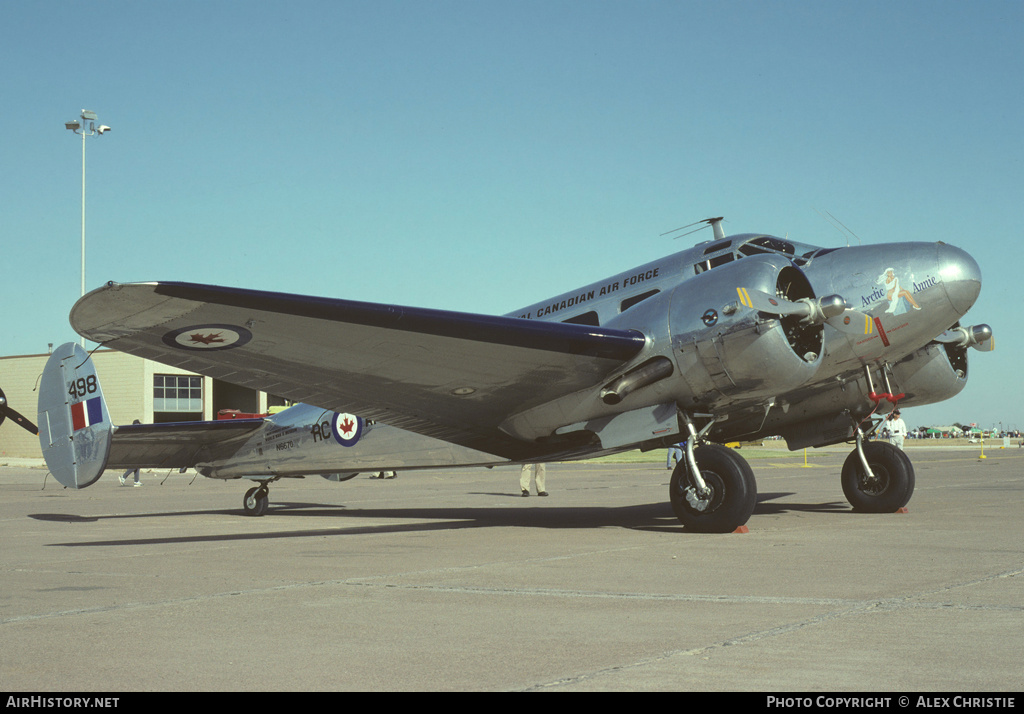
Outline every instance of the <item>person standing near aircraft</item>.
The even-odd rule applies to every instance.
[[[683,458],[683,454],[684,442],[681,442],[669,447],[667,454],[666,469],[671,470],[673,467],[673,458],[677,465]]]
[[[119,476],[120,485],[125,485],[129,476],[134,474],[134,481],[133,485],[136,487],[140,487],[142,485],[140,479],[140,470],[137,468],[126,470],[123,475]]]
[[[139,487],[142,485],[140,479],[140,468],[135,468],[133,469],[129,469],[119,477],[120,485],[124,486],[129,476],[134,474],[134,486]],[[133,424],[141,424],[140,420],[137,419],[133,420]]]
[[[546,465],[543,463],[527,464],[522,465],[520,484],[523,497],[528,497],[530,494],[531,469],[532,469],[538,496],[544,497],[548,496],[546,490]]]
[[[887,426],[892,444],[902,450],[904,447],[904,441],[908,432],[906,424],[901,418],[899,409],[895,409],[889,417]]]

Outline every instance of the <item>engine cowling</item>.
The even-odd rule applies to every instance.
[[[796,315],[784,315],[786,305],[816,298],[805,273],[782,255],[756,255],[716,268],[681,284],[674,290],[670,311],[672,353],[692,405],[712,408],[740,401],[758,401],[794,389],[813,379],[820,365],[825,333],[820,322]],[[744,299],[744,290],[768,294],[770,304],[779,303],[779,314],[770,314],[757,309],[749,299]]]
[[[893,379],[905,396],[900,403],[909,406],[918,406],[946,400],[960,393],[967,384],[967,349],[964,345],[938,344],[929,344],[904,358],[892,366]]]

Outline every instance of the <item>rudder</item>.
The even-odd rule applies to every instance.
[[[67,343],[54,350],[46,364],[40,382],[38,415],[40,444],[47,466],[56,479],[66,487],[78,489],[87,487],[99,479],[105,468],[114,431],[91,356],[78,343]]]

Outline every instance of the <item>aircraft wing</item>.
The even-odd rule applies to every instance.
[[[242,440],[261,427],[264,422],[263,418],[201,422],[192,422],[118,426],[113,431],[106,468],[116,469],[139,468],[182,468],[194,466],[201,461],[230,456]]]
[[[109,347],[219,379],[340,412],[347,412],[514,460],[544,454],[542,447],[515,439],[497,428],[508,416],[595,384],[636,355],[645,346],[645,336],[633,331],[537,321],[184,283],[109,284],[81,298],[71,311],[71,324],[81,335]]]

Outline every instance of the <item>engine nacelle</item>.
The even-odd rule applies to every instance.
[[[744,296],[744,290],[756,290],[778,298],[781,305],[815,297],[812,287],[803,272],[782,255],[755,255],[721,266],[679,285],[673,293],[670,312],[672,351],[692,404],[711,408],[742,401],[756,401],[784,393],[811,381],[820,365],[824,342],[824,331],[821,324],[795,315],[783,316],[784,308],[774,315],[756,310]]]
[[[918,350],[904,358],[892,366],[894,382],[905,395],[900,404],[911,406],[916,406],[938,402],[951,398],[959,393],[967,384],[967,347],[962,345],[932,343]]]

